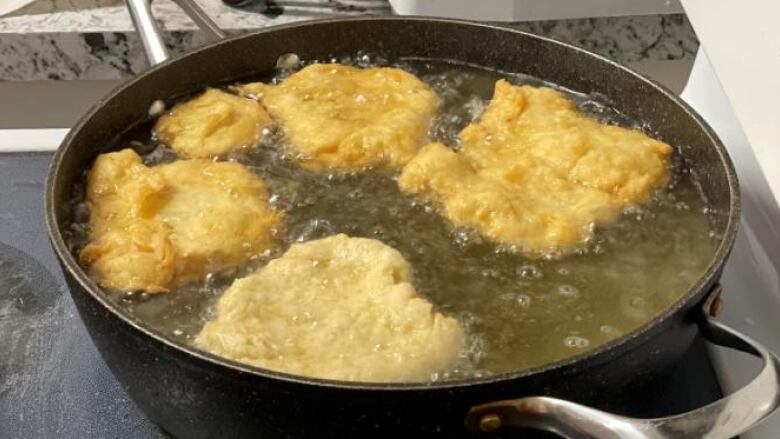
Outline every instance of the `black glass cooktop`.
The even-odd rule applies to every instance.
[[[77,314],[46,236],[43,218],[43,183],[51,154],[0,154],[0,438],[158,438],[167,437],[162,431],[148,421],[127,397],[100,358]]]
[[[64,280],[48,242],[44,229],[42,191],[50,154],[0,154],[0,438],[162,438],[168,436],[146,419],[128,398],[99,356],[79,318],[64,284]],[[632,402],[618,411],[644,417],[668,415],[708,403],[720,397],[720,389],[704,343],[699,339],[684,359],[656,380],[650,391],[626,391]]]

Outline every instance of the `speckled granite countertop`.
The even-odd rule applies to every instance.
[[[126,9],[122,3],[115,0],[95,0],[100,4],[106,5],[98,8],[85,8],[86,3],[75,0],[49,0],[39,7],[37,2],[30,6],[38,6],[38,10],[46,11],[46,4],[51,5],[51,12],[8,16],[0,19],[0,33],[35,33],[66,32],[88,33],[103,32],[126,32],[134,29]],[[198,4],[224,29],[231,30],[254,29],[270,25],[321,17],[363,14],[371,13],[386,14],[391,12],[389,4],[383,0],[284,0],[284,6],[271,7],[267,13],[246,12],[225,5],[219,0],[197,0]],[[153,13],[164,30],[172,31],[195,30],[196,26],[179,7],[170,0],[154,0],[152,4]]]
[[[10,16],[0,18],[0,80],[83,79],[121,79],[142,71],[146,65],[145,58],[126,9],[119,0],[40,0]],[[694,33],[684,15],[651,15],[516,23],[507,25],[584,47],[624,63],[646,60],[691,59],[699,46]],[[388,14],[392,12],[386,0],[288,0],[266,13],[246,12],[225,6],[220,0],[197,0],[222,28],[234,33],[273,25],[322,17],[364,14]],[[169,0],[154,0],[153,10],[165,33],[166,41],[174,53],[181,53],[205,41],[205,37],[179,8]],[[89,7],[99,3],[99,8]]]

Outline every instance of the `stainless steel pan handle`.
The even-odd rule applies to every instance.
[[[144,47],[149,62],[152,66],[161,63],[169,58],[169,53],[163,41],[162,34],[157,26],[151,11],[151,0],[126,0],[126,4],[132,20]],[[223,39],[226,35],[218,26],[194,0],[174,0],[181,9],[204,31],[213,39]]]
[[[473,407],[467,416],[466,426],[473,431],[490,432],[505,426],[534,428],[549,431],[570,439],[667,439],[677,438],[728,439],[743,433],[760,422],[776,410],[780,404],[780,360],[760,344],[746,336],[712,319],[712,311],[717,299],[717,292],[705,304],[705,316],[701,324],[702,333],[710,341],[718,345],[735,349],[763,358],[764,365],[760,373],[748,384],[736,392],[708,405],[692,411],[664,418],[648,419],[637,419],[612,414],[563,400],[547,397],[534,397],[494,402]]]

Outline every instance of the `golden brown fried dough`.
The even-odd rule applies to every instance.
[[[102,286],[111,290],[161,292],[183,284],[201,279],[209,273],[219,273],[234,269],[273,246],[276,229],[280,227],[281,215],[268,205],[268,195],[262,180],[240,164],[199,160],[185,160],[150,168],[143,165],[139,156],[132,150],[126,149],[118,152],[99,155],[88,177],[86,199],[90,209],[90,243],[80,252],[80,258]]]
[[[90,209],[90,243],[80,252],[80,260],[105,288],[120,290],[144,290],[154,293],[164,291],[171,283],[174,273],[174,249],[170,239],[171,230],[169,226],[155,219],[159,198],[166,186],[165,180],[157,173],[142,164],[141,158],[132,150],[126,149],[121,151],[98,156],[88,177],[86,199]]]
[[[277,86],[255,83],[238,87],[241,93],[257,96],[275,119],[279,120],[292,147],[299,152],[302,165],[312,170],[334,169],[346,171],[354,171],[370,167],[397,168],[408,162],[425,142],[428,129],[438,105],[438,97],[428,86],[412,74],[396,68],[359,68],[336,64],[313,64],[290,76]]]
[[[270,123],[270,117],[262,106],[255,101],[213,89],[209,89],[199,96],[174,107],[172,111],[159,119],[155,127],[155,132],[159,139],[166,143],[183,158],[211,158],[223,156],[230,152],[252,146],[260,139],[263,127]]]
[[[529,254],[540,255],[569,250],[584,243],[592,236],[593,225],[603,225],[613,220],[627,205],[646,201],[667,179],[671,147],[636,130],[606,125],[583,115],[562,93],[546,87],[514,86],[503,80],[496,82],[494,97],[479,121],[472,123],[461,132],[462,149],[459,153],[437,143],[426,146],[403,170],[398,182],[403,191],[428,198],[440,204],[444,215],[457,225],[474,228],[492,240],[514,246]]]
[[[455,319],[433,312],[431,304],[419,296],[410,282],[411,268],[398,251],[376,240],[337,235],[294,245],[282,256],[247,277],[235,281],[218,301],[216,319],[205,324],[195,341],[196,346],[224,357],[252,365],[305,376],[356,381],[428,381],[432,373],[445,368],[455,361],[464,344],[463,329]]]

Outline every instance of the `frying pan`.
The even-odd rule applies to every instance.
[[[702,119],[674,94],[644,77],[593,53],[545,38],[490,25],[443,19],[383,17],[334,19],[279,26],[227,39],[196,5],[178,1],[208,33],[221,39],[170,61],[145,0],[128,0],[128,5],[153,66],[98,101],[74,127],[53,157],[44,192],[47,230],[81,317],[100,353],[132,399],[155,423],[180,438],[457,437],[473,433],[511,435],[515,427],[547,430],[571,438],[729,438],[743,432],[773,412],[779,403],[778,358],[751,339],[712,320],[720,303],[717,281],[734,241],[739,215],[738,185],[732,163],[721,143]],[[648,123],[662,140],[677,147],[677,153],[700,179],[702,191],[714,213],[711,225],[719,238],[718,247],[705,273],[674,305],[637,330],[586,353],[537,368],[479,378],[431,383],[354,383],[302,377],[239,364],[169,340],[111,302],[77,262],[64,240],[70,219],[69,202],[74,184],[93,160],[128,129],[149,119],[149,105],[161,98],[169,103],[212,84],[226,83],[273,70],[278,56],[291,51],[308,60],[355,54],[362,49],[388,58],[415,57],[455,60],[535,76],[584,93],[598,93],[631,118]],[[713,342],[763,358],[764,366],[756,378],[739,391],[705,407],[667,418],[638,419],[607,413],[622,397],[625,386],[643,386],[684,355],[699,332]]]

